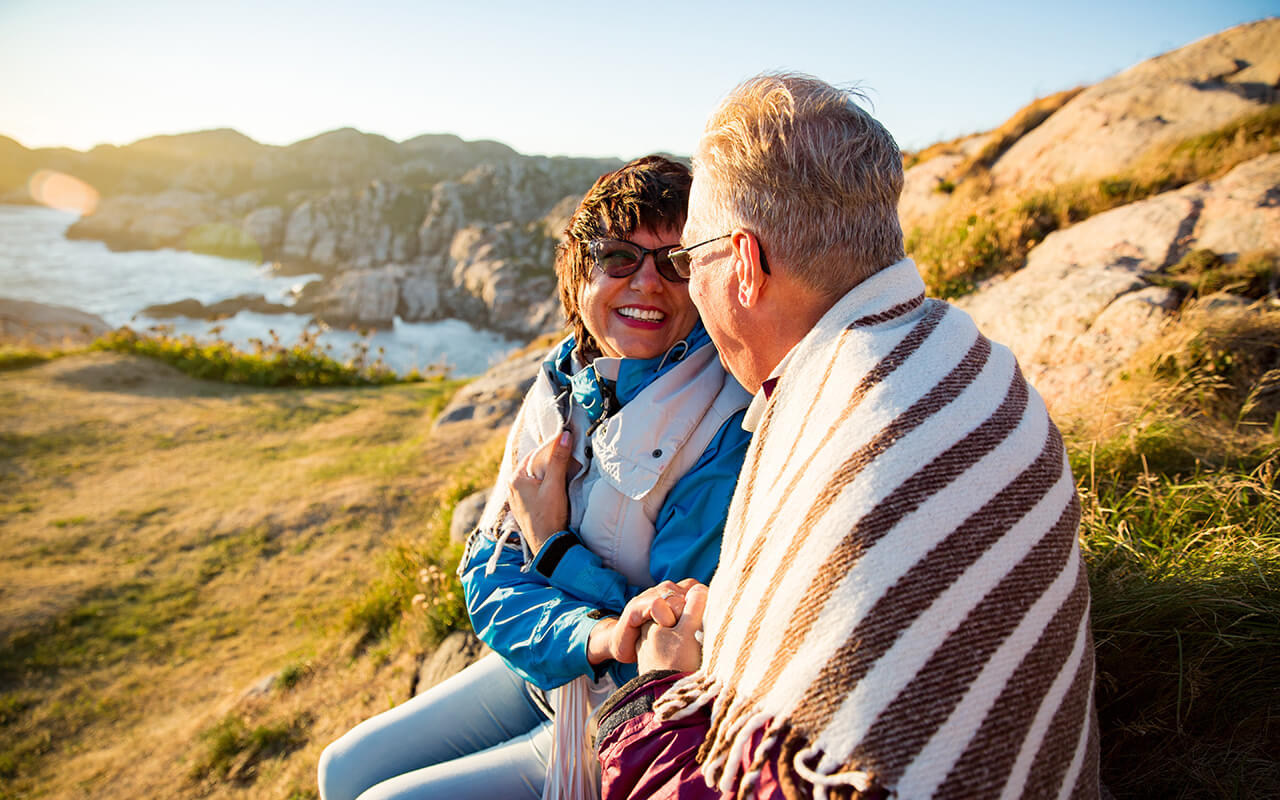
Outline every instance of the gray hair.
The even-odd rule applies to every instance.
[[[897,207],[904,180],[901,153],[889,132],[854,101],[866,98],[856,91],[840,89],[810,76],[793,73],[771,73],[751,78],[734,88],[709,119],[693,161],[695,174],[706,184],[722,225],[747,229],[758,236],[771,264],[779,263],[804,284],[828,296],[840,296],[862,280],[905,256]]]

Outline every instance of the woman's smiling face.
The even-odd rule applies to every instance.
[[[689,296],[687,282],[669,282],[657,273],[652,254],[647,254],[638,270],[626,278],[611,278],[595,266],[579,290],[579,307],[585,327],[598,344],[603,355],[611,357],[652,358],[663,354],[691,331],[697,319],[697,312]],[[641,247],[651,249],[671,245],[678,247],[680,231],[676,230],[655,231],[641,227],[624,238]]]

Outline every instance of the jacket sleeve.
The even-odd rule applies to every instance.
[[[726,800],[738,796],[736,788],[724,793],[707,785],[696,755],[710,732],[710,711],[704,708],[677,720],[660,720],[652,710],[655,701],[683,675],[675,672],[660,671],[643,674],[621,687],[596,712],[589,729],[601,767],[601,800]],[[754,763],[764,732],[758,730],[742,753],[741,770],[757,767],[753,796],[761,800],[783,800],[775,757],[765,757],[760,765]]]
[[[656,582],[692,577],[708,584],[718,564],[721,541],[730,503],[751,435],[741,427],[746,410],[735,413],[726,420],[692,468],[673,485],[659,512],[650,553],[650,573]],[[604,565],[601,558],[580,542],[572,531],[562,531],[546,542],[533,561],[533,568],[551,585],[571,596],[612,613],[620,613],[626,602],[646,587],[630,585],[624,576]]]
[[[523,569],[523,555],[521,549],[504,546],[483,536],[477,536],[464,557],[461,581],[473,627],[478,637],[505,659],[517,674],[543,690],[550,690],[579,676],[600,673],[586,658],[588,636],[600,617],[594,605],[567,595],[533,571]],[[496,548],[500,549],[494,569],[488,575],[487,565]]]

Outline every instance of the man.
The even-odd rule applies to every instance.
[[[900,153],[888,132],[843,91],[803,75],[758,76],[737,87],[713,114],[697,150],[688,220],[673,260],[690,275],[690,293],[728,369],[756,396],[744,424],[755,433],[731,506],[719,568],[708,590],[665,584],[631,602],[619,631],[652,618],[640,638],[640,677],[617,692],[599,713],[597,739],[607,797],[1096,797],[1099,790],[1088,585],[1076,540],[1079,507],[1060,436],[1008,350],[983,338],[965,313],[929,298],[915,268],[904,256],[896,207],[903,180]]]

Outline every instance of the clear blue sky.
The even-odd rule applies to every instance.
[[[368,0],[362,3],[321,0],[222,0],[210,4],[166,0],[0,0],[0,131],[30,147],[64,145],[84,149],[101,142],[122,144],[155,134],[229,126],[265,143],[285,144],[346,125],[400,140],[422,133],[452,132],[468,139],[498,139],[525,153],[634,156],[653,151],[691,152],[707,114],[733,83],[763,70],[784,69],[808,72],[834,83],[860,83],[871,95],[875,112],[906,149],[995,126],[1036,96],[1098,80],[1152,56],[1237,24],[1280,13],[1280,1],[1221,0],[1047,3],[1031,2],[782,2],[654,0],[645,3],[496,1]]]

